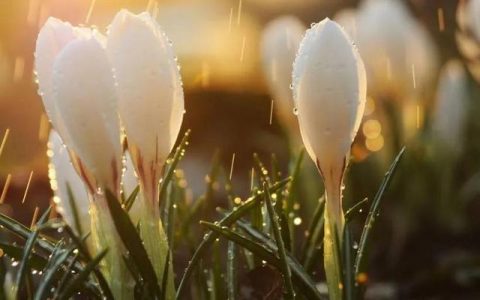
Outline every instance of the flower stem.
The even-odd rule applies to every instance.
[[[102,269],[109,284],[115,299],[133,299],[134,281],[123,259],[124,247],[118,235],[106,204],[106,200],[103,195],[95,194],[91,203],[90,210],[92,235],[97,254],[108,247],[108,252],[101,264]]]
[[[145,185],[141,185],[141,191],[143,195],[140,211],[140,234],[144,243],[145,248],[148,254],[156,273],[159,284],[159,286],[162,286],[163,278],[165,269],[165,265],[169,251],[169,247],[166,235],[160,217],[159,207],[157,201],[159,194],[158,183],[152,189],[145,189]],[[168,262],[169,264],[167,273],[168,275],[165,294],[167,299],[175,299],[175,292],[173,270],[171,262]]]
[[[324,214],[324,266],[326,274],[329,296],[330,300],[336,300],[343,299],[342,263],[341,257],[342,249],[342,243],[344,224],[344,215],[341,203],[341,183],[337,185],[326,182],[326,198]]]

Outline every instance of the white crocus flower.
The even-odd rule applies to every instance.
[[[450,60],[443,68],[441,72],[438,87],[436,101],[436,106],[433,115],[433,130],[436,137],[447,146],[449,151],[456,153],[460,152],[464,141],[464,131],[465,120],[468,108],[468,77],[461,62],[457,60]]]
[[[466,66],[476,80],[480,82],[480,21],[478,17],[480,14],[480,0],[470,0],[468,1],[462,1],[458,4],[456,16],[458,27],[455,35],[458,48],[463,57],[466,59]]]
[[[342,207],[342,182],[352,143],[362,119],[366,97],[366,76],[363,63],[351,40],[338,24],[332,21],[325,19],[308,30],[300,46],[293,68],[293,81],[294,99],[298,114],[298,119],[303,140],[310,157],[315,161],[322,175],[325,184],[326,196],[324,259],[331,299],[340,299],[342,291],[340,287],[341,279],[341,271],[337,263],[338,255],[341,251],[341,241],[343,233],[344,219]],[[340,245],[336,242],[338,234]]]
[[[129,149],[140,183],[144,207],[141,220],[141,234],[150,257],[157,272],[157,276],[161,283],[168,246],[160,219],[160,215],[158,202],[159,196],[159,182],[165,162],[176,141],[183,119],[184,107],[183,89],[178,65],[170,42],[156,21],[147,13],[135,15],[123,9],[116,15],[109,28],[107,44],[107,49],[114,71],[119,96],[118,107],[120,115],[127,137]],[[167,296],[174,297],[173,275],[169,277]]]
[[[49,168],[49,174],[50,184],[54,194],[54,201],[58,212],[62,215],[66,222],[76,233],[82,236],[90,231],[89,198],[87,191],[83,182],[75,170],[71,162],[67,148],[65,147],[61,138],[53,129],[50,133],[48,144]],[[70,189],[73,199],[70,199],[68,186]],[[76,219],[75,212],[78,214]]]
[[[138,175],[147,194],[147,200],[152,202],[155,207],[157,198],[155,194],[163,166],[177,138],[183,118],[184,108],[183,90],[179,71],[170,42],[159,26],[147,12],[137,16],[123,9],[117,14],[109,28],[107,48],[114,70],[119,95],[118,108],[127,137],[129,149]]]
[[[43,102],[54,126],[69,149],[71,159],[77,172],[83,180],[92,199],[90,208],[92,237],[98,250],[109,249],[105,271],[116,299],[132,298],[130,274],[122,262],[123,245],[115,229],[102,192],[107,189],[119,197],[122,160],[119,120],[116,108],[116,92],[112,69],[104,45],[104,38],[96,31],[84,28],[73,28],[68,24],[52,19],[42,30],[37,42],[36,57],[37,74]]]
[[[473,33],[477,41],[480,41],[480,21],[479,17],[480,13],[480,0],[469,0],[467,4],[466,5],[466,21],[469,27]]]
[[[293,139],[299,135],[297,121],[293,113],[293,97],[291,89],[291,82],[292,66],[300,43],[306,28],[300,20],[293,16],[284,16],[271,21],[266,27],[263,32],[261,50],[262,50],[263,66],[268,86],[273,98],[274,108],[280,120],[284,125]]]

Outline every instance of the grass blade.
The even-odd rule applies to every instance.
[[[82,236],[83,234],[81,226],[80,218],[78,213],[78,209],[76,203],[77,203],[70,185],[67,181],[66,185],[67,189],[68,201],[72,212],[75,229],[79,236]]]
[[[77,253],[67,266],[65,271],[57,286],[55,294],[53,298],[54,299],[58,299],[59,296],[62,292],[69,279],[69,278],[72,274],[73,269],[74,265],[79,257],[79,253]]]
[[[278,251],[278,255],[280,259],[280,269],[282,273],[285,287],[285,299],[295,299],[295,293],[293,285],[291,279],[291,271],[287,262],[286,257],[286,252],[284,243],[282,237],[280,225],[279,221],[279,217],[274,210],[268,186],[268,185],[265,181],[263,187],[267,209],[270,219],[272,223],[272,228],[277,245]]]
[[[65,229],[67,234],[78,249],[80,255],[84,258],[87,263],[91,261],[92,258],[88,250],[85,246],[84,241],[90,236],[90,232],[86,234],[82,239],[74,233],[70,226],[66,226]],[[113,299],[113,295],[109,286],[103,274],[98,269],[94,269],[93,271],[96,277],[101,290],[104,297],[108,300]]]
[[[295,196],[298,195],[298,185],[300,174],[301,167],[303,162],[303,160],[305,153],[305,149],[302,149],[299,153],[297,158],[294,163],[291,173],[292,180],[289,184],[287,188],[287,195],[285,200],[286,208],[284,212],[285,216],[287,216],[287,222],[289,227],[290,235],[290,243],[287,248],[291,249],[293,254],[295,249],[294,244],[295,244],[294,227],[293,221]]]
[[[275,254],[277,251],[275,242],[260,232],[248,225],[255,234],[257,236],[263,236],[263,242],[256,242],[228,229],[226,226],[219,226],[212,223],[204,222],[200,222],[209,228],[213,232],[215,232],[227,239],[234,242],[240,246],[247,249],[276,268],[280,268],[280,259]],[[304,295],[306,299],[324,299],[317,290],[315,283],[298,262],[287,252],[287,261],[292,271],[292,278],[299,287],[299,291]]]
[[[24,248],[18,246],[0,242],[0,248],[3,250],[4,254],[16,261],[20,261],[22,258],[24,250]],[[30,260],[30,267],[33,269],[37,270],[41,270],[45,267],[47,263],[47,259],[35,253],[31,253]]]
[[[150,260],[135,226],[129,217],[127,212],[122,209],[121,205],[116,198],[111,192],[106,191],[106,201],[115,226],[120,238],[127,249],[138,270],[148,287],[153,290],[154,294],[158,296],[161,294],[156,275],[154,269]]]
[[[34,296],[34,299],[37,300],[46,299],[50,292],[50,287],[57,274],[61,265],[65,263],[75,248],[66,249],[62,249],[59,247],[55,254],[52,258],[44,271],[44,275],[41,280]]]
[[[179,145],[176,149],[172,159],[169,167],[166,172],[161,184],[159,196],[160,202],[159,200],[159,205],[163,204],[166,196],[167,188],[171,180],[175,170],[179,162],[184,155],[186,147],[187,147],[188,143],[189,136],[191,131],[189,128],[185,133]],[[161,209],[160,207],[160,211],[162,211]]]
[[[317,248],[320,243],[322,243],[324,220],[323,222],[324,215],[325,203],[325,199],[323,196],[319,201],[316,208],[311,222],[309,226],[308,232],[309,234],[305,241],[302,251],[301,260],[302,264],[307,271],[308,272],[312,271],[315,259],[318,256],[315,254],[319,252]]]
[[[129,212],[134,203],[137,198],[138,194],[140,190],[140,186],[138,184],[137,187],[133,190],[125,201],[124,200],[123,206],[124,206],[126,211]]]
[[[222,273],[221,260],[221,252],[220,243],[218,239],[213,245],[213,251],[212,255],[214,263],[211,270],[212,272],[213,285],[214,287],[213,294],[215,297],[215,299],[226,299],[226,292],[224,288],[226,284],[225,285],[224,277]]]
[[[228,241],[227,248],[227,272],[226,276],[227,286],[227,299],[231,300],[235,300],[236,298],[236,286],[235,288],[236,278],[235,274],[236,270],[236,245],[234,242]]]
[[[108,249],[104,249],[104,250],[100,252],[97,256],[90,261],[80,273],[76,275],[72,281],[67,285],[62,293],[59,298],[62,299],[68,299],[72,297],[75,292],[79,290],[87,279],[91,272],[99,265],[100,261],[104,258],[108,251]]]
[[[51,205],[43,214],[36,224],[34,229],[27,240],[24,246],[24,249],[17,274],[13,294],[19,298],[20,294],[20,288],[26,276],[30,271],[30,259],[34,246],[39,235],[40,230],[40,226],[44,224],[49,215],[51,210]]]
[[[22,257],[20,261],[20,265],[17,274],[15,284],[13,288],[13,293],[19,300],[20,294],[22,283],[25,279],[26,275],[30,270],[30,258],[34,245],[39,234],[39,230],[35,229],[32,233],[28,240],[26,241],[25,246]]]
[[[195,251],[186,269],[178,287],[177,292],[176,298],[180,299],[186,287],[186,283],[190,277],[194,269],[198,263],[200,259],[211,245],[214,241],[219,235],[217,232],[208,232],[204,237],[200,244]],[[242,204],[237,207],[237,209],[219,221],[220,226],[228,226],[232,224],[237,220],[241,218],[260,202],[263,196],[263,192],[261,192],[256,195],[249,198]],[[290,177],[276,183],[270,187],[270,192],[274,192],[283,187],[290,181]]]
[[[344,274],[344,280],[343,278],[344,286],[344,298],[347,300],[353,300],[355,297],[355,286],[354,282],[355,282],[354,276],[353,265],[354,262],[352,254],[352,238],[348,222],[346,223],[344,228],[343,249]]]
[[[168,277],[170,273],[169,271],[170,265],[171,253],[169,250],[166,259],[165,267],[163,273],[162,280],[161,295],[160,299],[166,299],[166,293],[168,281]]]
[[[383,179],[379,189],[376,194],[373,201],[366,221],[365,226],[360,239],[359,246],[356,257],[355,262],[355,278],[357,278],[359,274],[363,272],[365,266],[365,262],[364,258],[366,249],[368,245],[369,237],[371,230],[373,226],[380,207],[380,203],[386,190],[390,184],[392,178],[403,155],[405,151],[405,147],[403,147],[391,165],[389,169],[385,175]]]
[[[352,220],[359,214],[362,212],[364,205],[368,202],[368,198],[364,198],[364,199],[360,201],[347,210],[344,217],[345,217],[345,223],[349,223]]]

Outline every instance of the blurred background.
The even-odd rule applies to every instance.
[[[186,107],[183,130],[192,129],[191,140],[185,159],[181,163],[193,199],[204,192],[205,179],[216,151],[227,173],[231,171],[235,194],[245,198],[249,191],[253,152],[268,162],[274,153],[284,176],[300,148],[298,130],[292,123],[293,107],[284,109],[278,99],[286,95],[271,83],[271,65],[266,57],[264,30],[268,23],[284,15],[295,16],[306,28],[328,16],[340,23],[358,47],[367,69],[369,94],[363,123],[352,149],[352,161],[346,180],[345,207],[374,195],[387,168],[402,146],[407,146],[406,156],[386,197],[375,233],[375,245],[370,254],[372,264],[369,279],[377,287],[370,290],[370,298],[449,299],[478,299],[480,295],[480,144],[480,90],[477,82],[480,78],[480,6],[477,1],[435,0],[336,0],[17,0],[0,0],[0,191],[0,211],[30,224],[35,207],[45,208],[51,201],[46,150],[49,126],[37,89],[33,68],[35,42],[38,31],[50,15],[77,25],[97,26],[102,33],[120,8],[126,8],[134,12],[149,11],[155,16],[173,43],[179,62],[184,83]],[[308,220],[322,189],[321,181],[310,160],[306,159],[304,165],[304,190],[298,215]],[[208,218],[214,217],[213,207],[225,204],[220,190]],[[307,225],[299,219],[297,234],[301,236]]]

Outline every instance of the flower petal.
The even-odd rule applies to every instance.
[[[88,39],[74,41],[67,45],[57,58],[54,64],[52,80],[54,88],[53,96],[55,104],[61,116],[69,135],[73,139],[66,144],[80,159],[87,169],[97,181],[97,187],[108,188],[117,192],[121,173],[121,150],[118,115],[116,109],[116,94],[112,71],[104,48],[96,37],[92,36]]]
[[[135,15],[123,9],[117,14],[109,28],[107,44],[107,50],[114,69],[119,95],[119,111],[127,136],[134,160],[140,155],[131,149],[141,149],[141,158],[150,166],[154,164],[154,168],[161,169],[178,136],[184,113],[184,102],[182,85],[179,71],[173,51],[169,41],[159,26],[148,13]]]

